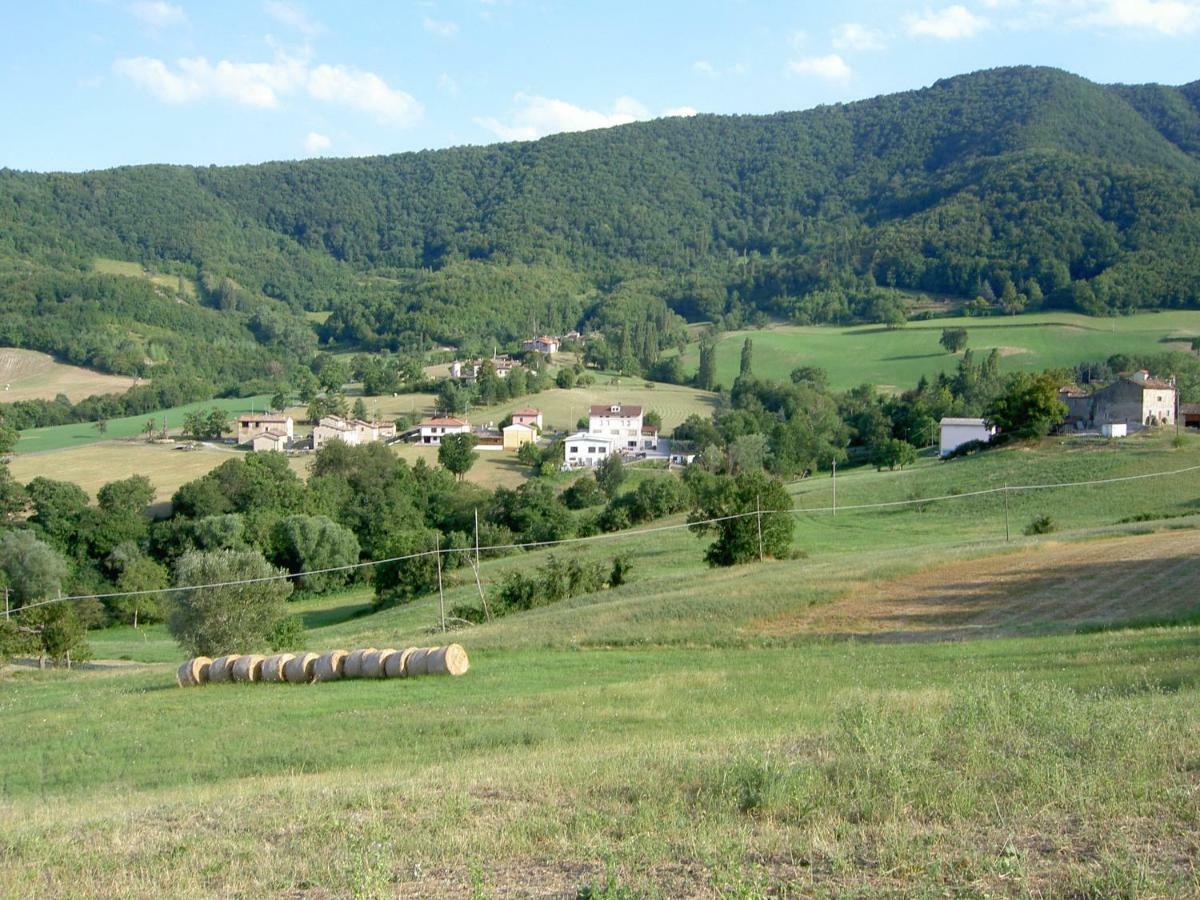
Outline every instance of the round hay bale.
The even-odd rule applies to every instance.
[[[385,657],[398,651],[393,648],[388,648],[369,652],[363,655],[361,670],[363,678],[381,678],[385,677],[384,666]]]
[[[414,677],[426,674],[425,660],[428,654],[433,648],[416,648],[409,655],[405,664],[405,670],[408,677]]]
[[[284,670],[285,664],[294,658],[294,654],[288,653],[281,653],[267,657],[262,664],[260,678],[265,682],[280,683],[285,681]]]
[[[206,657],[197,657],[186,661],[177,669],[176,678],[178,685],[182,687],[198,686],[207,682],[211,660]]]
[[[388,654],[383,661],[385,678],[399,678],[406,677],[405,664],[409,655],[413,652],[414,648],[408,648],[401,651],[394,651]]]
[[[219,657],[213,660],[209,668],[208,679],[209,683],[229,683],[232,679],[232,666],[240,656],[233,654]]]
[[[358,678],[363,677],[363,673],[362,669],[364,656],[369,653],[375,652],[376,648],[371,647],[354,650],[346,657],[343,673],[343,677],[348,678]]]
[[[232,667],[231,673],[233,683],[249,683],[259,680],[264,656],[256,654],[238,656]]]
[[[465,650],[461,645],[453,644],[448,646],[433,649],[426,655],[425,662],[427,674],[443,674],[455,676],[460,676],[466,673],[469,667],[469,661]]]
[[[311,652],[307,652],[302,654],[296,655],[286,662],[283,669],[284,679],[289,683],[297,684],[311,682],[314,677],[314,666],[320,655]]]
[[[344,663],[348,654],[343,650],[333,650],[318,657],[313,668],[313,682],[335,681],[341,679],[344,675]]]

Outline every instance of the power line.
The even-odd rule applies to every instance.
[[[133,591],[101,593],[50,598],[23,606],[22,611],[56,603],[170,594],[194,590],[233,587],[351,571],[437,555],[476,552],[475,548],[437,548],[399,556],[307,571],[212,583]],[[1007,492],[1020,492],[1102,485],[1173,476],[1200,471],[1200,464],[1174,470],[1083,481],[1032,484],[989,488],[953,494],[865,504],[801,508],[792,508],[789,512],[794,515],[801,515],[892,508],[971,498]],[[559,546],[629,538],[759,516],[760,512],[756,510],[702,520],[675,523],[645,528],[552,540],[509,543],[478,547],[478,552],[542,549]]]

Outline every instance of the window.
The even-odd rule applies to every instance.
[[[568,451],[572,454],[578,454],[579,450],[578,446],[570,446]]]

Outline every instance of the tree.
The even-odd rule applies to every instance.
[[[12,452],[15,448],[19,439],[20,435],[19,431],[0,418],[0,455],[6,455]]]
[[[620,486],[624,481],[627,475],[622,457],[617,453],[608,454],[596,469],[595,474],[596,480],[604,494],[610,499],[615,497]]]
[[[445,415],[455,415],[467,412],[468,400],[467,395],[452,379],[447,379],[442,382],[437,394],[436,405],[437,411]]]
[[[280,520],[275,527],[272,538],[274,549],[274,562],[295,573],[351,566],[359,561],[360,544],[352,531],[324,516],[293,515]],[[296,583],[300,589],[314,593],[322,593],[345,584],[352,572],[347,570],[305,575],[297,579]]]
[[[106,418],[101,418],[96,420],[93,426],[98,433],[102,435],[106,434],[108,429],[108,423]]]
[[[1049,373],[1034,375],[1027,373],[1017,373],[1009,377],[1001,394],[990,403],[983,415],[988,423],[997,427],[1003,435],[1019,438],[1039,437],[1046,434],[1068,414],[1068,407],[1058,399],[1059,382]]]
[[[738,436],[730,445],[729,452],[733,472],[758,471],[763,469],[766,463],[767,443],[764,435],[754,432]]]
[[[205,436],[213,439],[220,438],[227,429],[229,424],[229,417],[226,411],[218,407],[212,407],[207,415],[205,419]]]
[[[287,392],[284,388],[280,388],[275,393],[270,401],[272,410],[280,412],[286,408],[289,400]]]
[[[53,597],[60,592],[62,583],[67,575],[67,566],[55,550],[40,540],[31,530],[8,531],[0,539],[0,568],[6,576],[11,608],[16,609],[37,601]]]
[[[1015,315],[1024,310],[1027,303],[1028,298],[1023,294],[1018,293],[1014,284],[1010,281],[1006,281],[999,301],[1002,309],[1006,314]]]
[[[555,380],[556,386],[561,389],[569,389],[575,386],[576,377],[574,371],[568,368],[563,368],[558,371]]]
[[[715,533],[716,537],[705,553],[705,559],[711,566],[727,566],[748,562],[763,557],[783,558],[789,554],[793,535],[792,501],[782,483],[760,471],[751,471],[734,476],[701,474],[693,482],[695,504],[689,517],[692,531],[699,534]]]
[[[753,344],[751,338],[746,338],[743,344],[741,351],[739,370],[739,376],[745,377],[752,375],[752,364]]]
[[[155,419],[151,418],[146,420],[141,431],[149,442],[153,440],[157,430]]]
[[[361,421],[365,421],[369,415],[363,398],[358,397],[353,404],[352,413],[353,418]]]
[[[710,332],[705,332],[700,339],[699,356],[699,367],[696,378],[696,387],[702,390],[711,391],[715,387],[716,367],[715,361],[716,341]]]
[[[457,480],[462,481],[478,458],[478,454],[474,449],[477,440],[473,435],[465,433],[442,436],[438,451],[438,463],[456,476]]]
[[[171,634],[187,653],[213,657],[234,652],[247,653],[268,649],[274,631],[287,616],[286,601],[293,591],[292,583],[281,578],[267,580],[287,573],[272,566],[258,552],[225,550],[214,552],[187,552],[176,561],[174,577],[175,586],[189,588],[171,595],[167,624]],[[247,584],[230,584],[230,582],[253,581]]]
[[[28,504],[28,498],[25,490],[12,476],[7,464],[0,461],[0,522],[7,523],[12,521],[25,510]]]
[[[949,353],[953,354],[958,352],[967,346],[968,338],[968,333],[966,329],[962,328],[947,328],[942,330],[941,336],[939,342],[942,347]]]
[[[160,617],[159,595],[148,592],[161,590],[169,585],[169,573],[166,568],[145,554],[131,542],[119,546],[110,554],[108,565],[119,572],[116,581],[117,590],[128,595],[109,599],[106,604],[118,620],[131,624],[136,628],[140,622],[157,621]]]
[[[897,468],[903,469],[905,465],[911,465],[917,461],[917,450],[906,441],[894,438],[890,438],[877,444],[871,448],[871,463],[881,470],[885,466],[890,470]]]

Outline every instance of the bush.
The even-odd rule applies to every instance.
[[[1053,519],[1047,515],[1041,515],[1032,520],[1024,529],[1023,533],[1028,536],[1047,534],[1051,533],[1057,530],[1057,526]]]
[[[575,480],[562,494],[562,500],[569,509],[578,510],[597,505],[605,502],[606,496],[595,478],[590,473]]]

